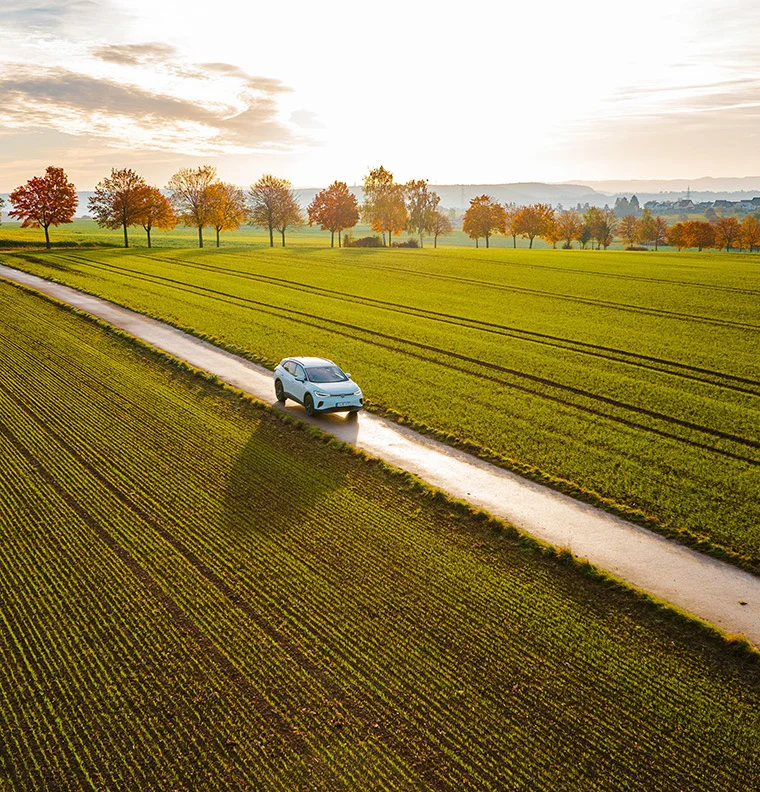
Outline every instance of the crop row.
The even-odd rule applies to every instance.
[[[739,787],[759,773],[760,685],[756,675],[691,630],[662,621],[637,603],[486,532],[475,522],[410,490],[372,465],[319,444],[270,416],[183,373],[169,373],[94,326],[35,297],[4,287],[0,289],[0,351],[6,367],[0,389],[0,533],[2,540],[3,653],[14,660],[0,671],[0,690],[12,737],[4,760],[21,788],[42,788],[60,777],[71,787],[122,786],[137,772],[139,788],[166,788],[473,789],[505,788],[678,789],[709,779],[715,789]]]
[[[538,298],[516,301],[483,284],[520,280],[522,271],[509,258],[466,276],[480,284],[420,287],[441,278],[464,278],[453,273],[459,259],[439,257],[435,272],[397,273],[392,253],[367,256],[348,267],[326,251],[296,251],[285,259],[268,252],[224,255],[182,254],[56,254],[51,267],[23,259],[15,262],[192,329],[269,362],[296,351],[318,351],[349,366],[373,402],[524,466],[532,467],[656,516],[660,521],[701,536],[738,554],[757,558],[759,514],[755,494],[758,484],[758,381],[755,331],[643,316],[634,326],[609,307],[555,314]],[[682,310],[693,299],[708,318],[752,325],[752,298],[716,296],[703,284],[667,287],[662,271],[634,281],[627,298],[648,310],[675,292]],[[568,296],[597,286],[605,274],[622,275],[612,266],[609,273],[557,273],[550,263],[544,290],[563,289]],[[739,289],[738,281],[726,275],[726,288]],[[697,277],[718,279],[711,270]]]

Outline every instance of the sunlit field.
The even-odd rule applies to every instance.
[[[713,635],[518,539],[512,531],[431,494],[404,476],[323,441],[307,430],[44,299],[0,282],[0,602],[1,789],[278,790],[436,790],[456,792],[492,790],[750,790],[760,776],[760,683],[757,658],[733,651]],[[48,257],[62,275],[71,259]],[[180,309],[182,302],[166,297],[165,310]],[[148,265],[178,267],[155,258]]]
[[[271,366],[287,354],[320,354],[336,360],[355,375],[372,406],[413,425],[433,430],[511,468],[627,515],[754,569],[759,567],[760,525],[760,360],[757,354],[760,325],[760,258],[744,254],[649,253],[499,250],[336,250],[295,247],[284,249],[94,251],[2,254],[2,262],[90,291],[192,331]]]

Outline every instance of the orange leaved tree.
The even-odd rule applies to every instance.
[[[556,217],[556,227],[559,238],[564,240],[564,249],[572,249],[572,241],[579,239],[584,227],[584,223],[580,214],[573,210],[565,210],[558,213]]]
[[[476,241],[476,247],[478,247],[479,238],[485,238],[488,249],[490,237],[494,232],[506,233],[506,216],[504,207],[493,198],[487,195],[481,195],[470,200],[470,205],[465,213],[462,226],[463,230],[468,236]]]
[[[683,225],[683,234],[685,247],[696,247],[700,252],[704,249],[709,249],[715,247],[715,233],[713,225],[706,221],[688,220]]]
[[[145,195],[138,221],[146,231],[148,248],[151,248],[151,232],[154,227],[160,230],[171,230],[177,225],[177,218],[170,202],[157,187],[147,186]]]
[[[741,236],[741,225],[736,217],[731,216],[727,217],[721,217],[715,224],[715,242],[718,249],[725,248],[728,253],[734,243],[738,243]]]
[[[550,205],[539,203],[520,208],[514,220],[514,232],[529,240],[529,247],[532,248],[533,241],[536,236],[541,236],[548,228],[554,217],[554,210]]]
[[[72,222],[78,202],[75,186],[69,181],[63,169],[50,166],[46,169],[44,177],[33,177],[24,185],[19,187],[10,194],[10,201],[13,207],[8,215],[22,221],[22,227],[43,228],[45,233],[46,248],[50,249],[49,227]]]
[[[356,197],[344,182],[335,181],[327,188],[319,191],[307,209],[309,225],[317,224],[324,230],[331,230],[331,247],[334,247],[334,238],[337,231],[340,248],[342,231],[354,227],[359,221],[359,205]]]
[[[209,187],[210,194],[211,212],[208,224],[216,231],[216,246],[220,247],[220,232],[236,230],[245,221],[247,214],[246,198],[244,192],[230,183],[216,182]]]
[[[676,247],[679,251],[688,245],[687,244],[684,223],[680,222],[670,227],[667,231],[667,244],[672,247]]]
[[[741,226],[741,245],[752,253],[755,247],[760,247],[760,223],[756,217],[749,215],[744,220]]]

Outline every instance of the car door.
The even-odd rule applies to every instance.
[[[289,384],[289,392],[294,399],[302,403],[304,399],[306,388],[306,376],[304,368],[299,363],[291,362],[293,369],[293,375]]]

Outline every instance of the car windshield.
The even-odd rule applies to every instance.
[[[334,365],[319,366],[306,368],[308,378],[311,382],[318,383],[326,383],[341,382],[348,381],[346,375],[342,372],[340,368]]]

